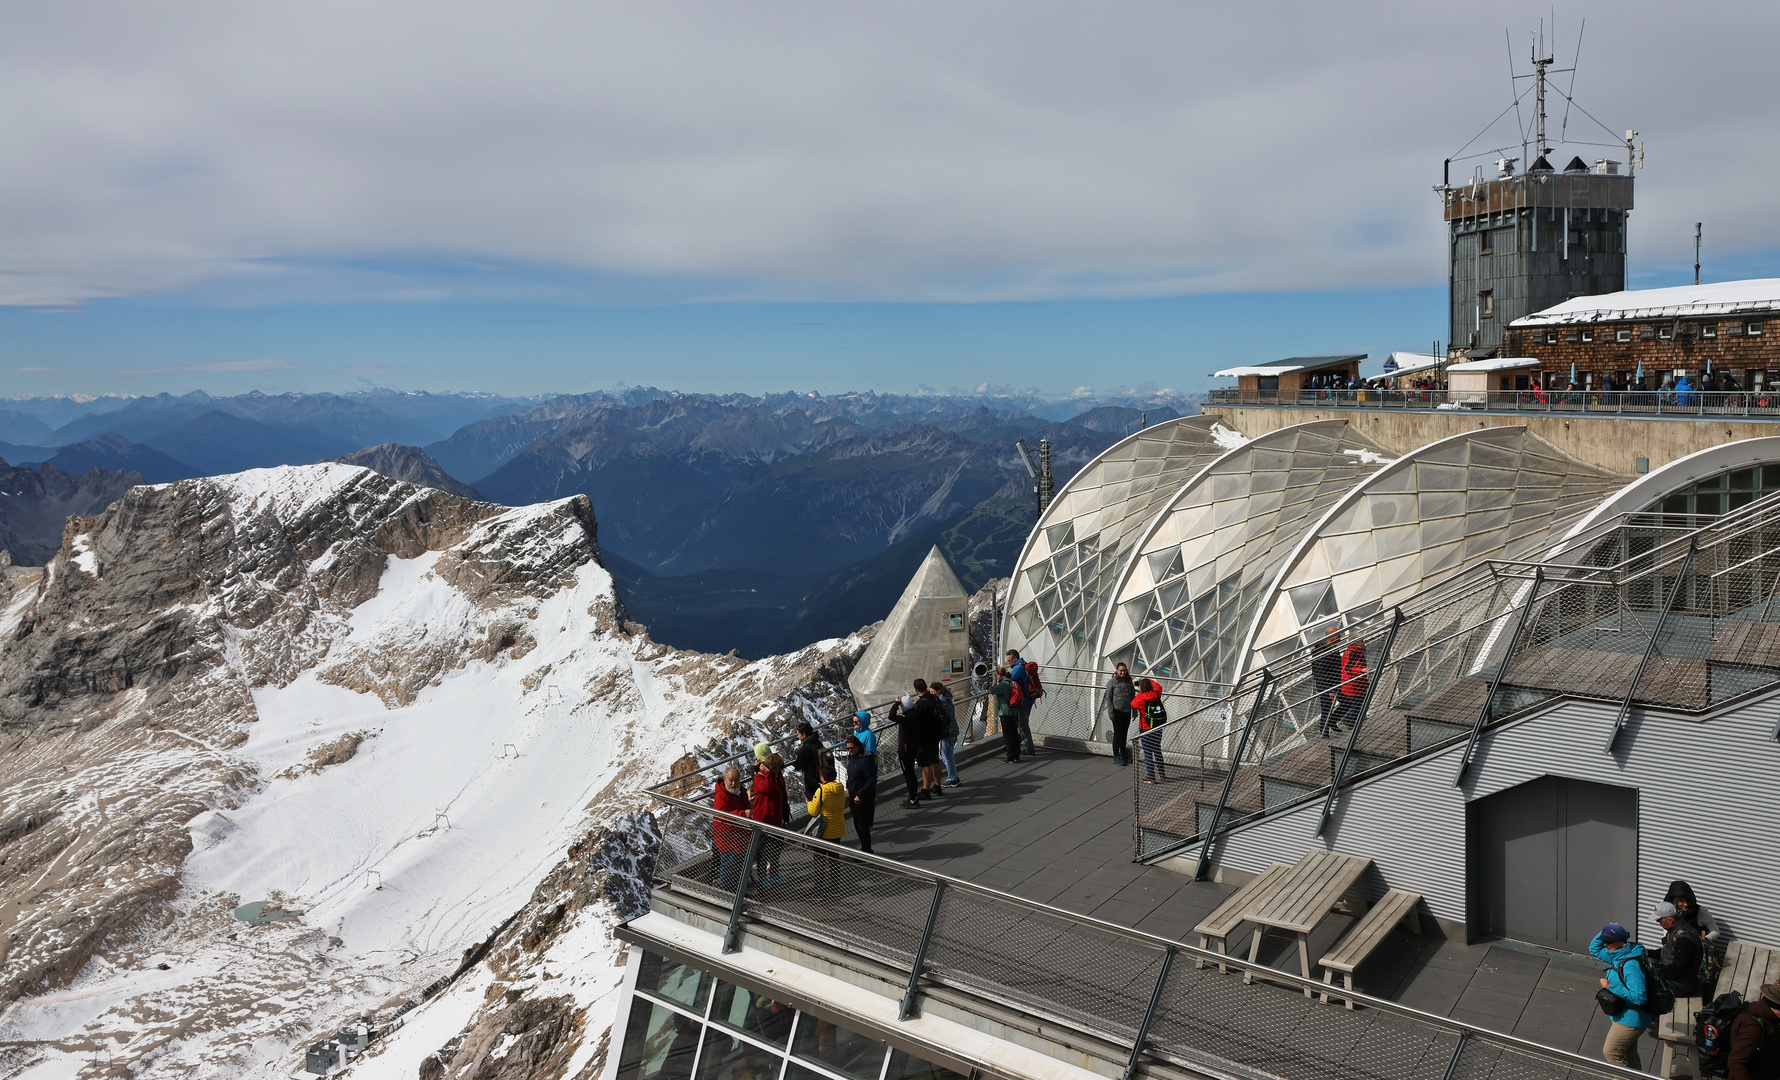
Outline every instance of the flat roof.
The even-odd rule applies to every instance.
[[[1449,361],[1444,357],[1439,357],[1428,354],[1401,352],[1392,352],[1390,356],[1390,362],[1396,363],[1396,368],[1382,373],[1381,377],[1393,378],[1408,374],[1412,374],[1439,368],[1446,365]]]
[[[1346,365],[1364,360],[1368,354],[1348,354],[1344,355],[1290,357],[1271,365],[1233,367],[1214,372],[1211,377],[1273,376]]]
[[[1541,366],[1543,362],[1535,358],[1513,357],[1503,357],[1490,359],[1471,361],[1449,365],[1446,370],[1450,373],[1473,373],[1523,369]]]
[[[1626,320],[1756,312],[1780,309],[1780,278],[1763,278],[1642,290],[1632,290],[1576,298],[1513,321],[1510,325],[1515,327]]]

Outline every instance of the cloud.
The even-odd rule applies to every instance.
[[[113,375],[156,375],[174,373],[206,373],[210,374],[243,373],[289,370],[293,367],[286,361],[274,359],[248,359],[242,360],[216,361],[144,368],[120,369],[109,373]]]
[[[425,304],[461,298],[951,300],[1118,296],[1424,284],[1445,276],[1437,200],[1441,163],[1510,101],[1500,31],[1532,28],[1548,8],[1391,4],[976,3],[824,4],[808,0],[637,4],[373,2],[249,5],[196,1],[126,5],[97,20],[78,5],[14,5],[0,37],[0,135],[9,158],[0,180],[0,303],[47,306],[165,291],[233,303],[362,298]],[[1780,143],[1750,135],[1771,129],[1766,44],[1780,32],[1780,5],[1679,6],[1637,0],[1592,13],[1576,96],[1615,130],[1638,126],[1651,146],[1633,227],[1633,264],[1688,260],[1692,221],[1704,219],[1721,255],[1780,247],[1762,179],[1780,169]],[[1551,125],[1582,141],[1609,137],[1557,98]],[[1510,119],[1472,149],[1520,148]],[[1576,145],[1586,159],[1624,154]]]

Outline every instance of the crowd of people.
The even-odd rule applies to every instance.
[[[1611,1021],[1601,1054],[1606,1061],[1635,1070],[1643,1069],[1638,1039],[1645,1034],[1657,1035],[1656,1027],[1678,999],[1698,998],[1711,1003],[1724,953],[1722,928],[1701,903],[1686,880],[1673,881],[1651,915],[1663,935],[1655,950],[1640,941],[1621,923],[1609,923],[1590,941],[1589,953],[1608,966],[1599,981],[1596,1001]],[[1692,1056],[1697,1073],[1728,1076],[1729,1080],[1780,1080],[1780,981],[1764,985],[1754,1001],[1735,1005],[1726,1036],[1711,1048],[1686,1041],[1677,1044],[1677,1060]],[[1720,1060],[1704,1061],[1701,1056],[1716,1052]]]

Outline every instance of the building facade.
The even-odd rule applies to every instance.
[[[1754,279],[1728,282],[1580,296],[1513,320],[1502,348],[1505,354],[1540,359],[1539,384],[1547,389],[1566,387],[1573,368],[1578,385],[1587,390],[1604,388],[1609,375],[1614,389],[1629,389],[1642,377],[1647,388],[1654,389],[1666,378],[1677,380],[1684,374],[1698,390],[1708,375],[1729,376],[1735,384],[1721,389],[1773,392],[1780,384],[1780,347],[1774,336],[1780,329],[1780,279]]]
[[[1449,341],[1454,352],[1501,352],[1510,323],[1575,297],[1617,292],[1625,288],[1627,222],[1633,203],[1633,177],[1620,173],[1618,163],[1603,160],[1590,167],[1577,158],[1560,174],[1541,157],[1525,174],[1513,175],[1511,161],[1504,164],[1504,175],[1456,187],[1440,186],[1449,234]]]

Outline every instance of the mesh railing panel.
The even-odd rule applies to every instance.
[[[1306,649],[1268,664],[1260,708],[1251,710],[1262,673],[1251,673],[1228,699],[1180,715],[1143,741],[1161,753],[1151,770],[1140,748],[1133,773],[1137,858],[1147,858],[1200,842],[1215,817],[1219,832],[1326,792],[1340,771],[1341,782],[1565,695],[1698,711],[1780,680],[1780,498],[1771,497],[1705,525],[1664,515],[1634,515],[1571,544],[1535,575],[1532,564],[1491,564],[1469,570],[1394,609],[1351,624],[1343,640],[1365,639],[1371,694],[1343,695],[1316,671],[1313,649]],[[1217,797],[1233,775],[1221,814]]]
[[[762,834],[752,868],[717,859],[709,847],[670,867],[662,876],[676,888],[732,905],[736,880],[745,881],[742,918],[780,927],[908,972],[915,963],[936,889],[941,899],[925,946],[922,976],[1129,1047],[1136,1039],[1168,949],[1176,950],[1144,1038],[1148,1051],[1161,1057],[1259,1073],[1286,1080],[1442,1080],[1462,1035],[1467,1041],[1454,1076],[1470,1080],[1602,1080],[1622,1074],[1569,1054],[1523,1046],[1451,1022],[1363,998],[1355,1011],[1323,1003],[1302,990],[1341,990],[1124,929],[1010,898],[976,886],[859,854],[836,844],[737,820],[741,835]],[[707,808],[683,803],[681,810],[702,820],[708,838],[716,816]],[[1219,960],[1230,970],[1196,966],[1195,959]]]

